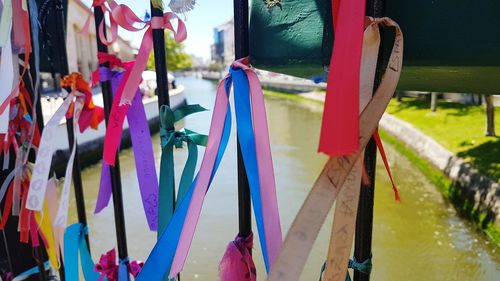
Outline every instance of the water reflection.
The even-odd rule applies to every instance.
[[[455,212],[421,173],[415,171],[408,161],[388,145],[386,150],[401,193],[402,203],[394,202],[388,178],[382,166],[378,165],[374,220],[373,263],[372,280],[495,280],[500,272],[500,258],[494,246],[490,244],[467,223],[457,217]],[[267,96],[266,101],[271,137],[283,231],[287,232],[294,218],[327,158],[316,153],[321,115],[321,107],[315,103],[305,104]],[[199,223],[183,274],[183,280],[217,280],[217,266],[228,243],[238,232],[236,157],[233,127],[232,138],[211,189],[207,195]],[[130,258],[144,260],[155,243],[156,234],[148,231],[140,199],[132,152],[127,149],[120,154],[128,244]],[[93,215],[99,183],[100,165],[95,165],[83,171],[84,183],[93,257],[97,259],[100,254],[116,246],[113,212],[111,206],[98,215]],[[332,220],[331,212],[315,244],[301,280],[317,280],[320,268],[325,259]],[[212,108],[215,95],[215,83],[191,78],[181,78],[177,81],[185,86],[188,103],[198,103],[207,108]],[[188,117],[185,122],[187,128],[200,132],[207,133],[212,112],[203,112]],[[260,280],[264,279],[264,269],[257,237],[254,253]],[[175,152],[176,173],[178,181],[186,156],[186,149]],[[160,153],[159,135],[154,135],[153,142],[158,168]],[[76,211],[71,207],[71,219],[76,222]]]

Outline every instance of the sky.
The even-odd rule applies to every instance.
[[[186,25],[188,36],[184,42],[186,52],[206,59],[210,59],[210,46],[213,42],[213,28],[229,20],[233,14],[233,0],[196,0],[196,4],[195,9],[183,15],[179,15]],[[150,1],[146,0],[115,0],[119,4],[127,4],[139,17],[143,18],[146,11],[150,11]],[[139,48],[143,32],[130,32],[120,29],[119,34],[125,39],[131,41],[133,46]],[[168,7],[169,0],[165,0],[165,11],[169,10]],[[93,0],[83,0],[89,7]]]

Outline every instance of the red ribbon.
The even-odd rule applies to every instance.
[[[332,0],[332,5],[335,34],[335,40],[329,70],[320,141],[318,150],[331,156],[336,155],[347,155],[358,149],[359,125],[359,92],[360,70],[363,40],[365,8],[365,0]]]
[[[104,120],[104,112],[103,108],[98,106],[94,105],[92,98],[93,98],[93,94],[91,89],[89,83],[83,79],[82,75],[78,73],[72,73],[72,74],[65,76],[61,83],[62,87],[70,87],[74,90],[78,91],[84,95],[84,105],[79,119],[79,123],[80,132],[82,133],[89,127],[96,130],[98,129],[98,125]],[[67,120],[73,117],[73,106],[71,106],[66,115]]]
[[[379,135],[378,130],[376,130],[373,136],[374,138],[380,153],[386,170],[389,176],[392,186],[396,201],[400,201],[400,198],[397,187],[393,178],[391,171],[385,152],[382,141]]]

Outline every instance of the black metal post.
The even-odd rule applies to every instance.
[[[55,1],[55,12],[57,24],[57,36],[58,40],[57,43],[61,50],[60,58],[61,64],[61,78],[69,74],[69,69],[67,57],[65,28],[66,24],[63,2],[62,0]],[[72,174],[78,218],[79,223],[87,225],[84,196],[83,193],[83,189],[78,149],[78,145],[76,145],[75,155]],[[73,124],[73,119],[66,119],[66,125],[70,150],[75,140]],[[89,242],[88,235],[86,235],[87,244],[90,245]]]
[[[373,213],[375,189],[376,157],[377,159],[377,147],[373,136],[365,148],[364,160],[364,164],[370,181],[366,184],[362,183],[361,187],[356,226],[355,243],[354,256],[359,261],[364,261],[372,257],[372,242],[373,220]],[[374,17],[381,17],[384,13],[384,0],[366,0],[366,15]],[[382,72],[382,60],[381,56],[383,48],[382,41],[378,57],[374,88],[374,92],[380,83]],[[369,281],[371,276],[354,270],[354,281]]]
[[[158,102],[159,108],[163,105],[171,106],[170,105],[167,70],[167,60],[165,46],[165,36],[164,29],[153,29],[153,44],[155,63],[155,70],[156,74],[157,88]],[[152,17],[163,17],[163,10],[159,8],[155,8],[151,2],[151,13]]]
[[[117,241],[118,253],[120,259],[123,260],[127,258],[128,254],[126,236],[125,222],[121,180],[119,159],[119,155],[117,153],[114,166],[110,167],[114,212]],[[103,97],[104,107],[106,125],[108,124],[113,98],[113,92],[111,83],[109,80],[100,82]],[[105,21],[103,12],[101,8],[100,6],[94,7],[94,15],[96,31],[98,35],[98,29],[101,22]],[[108,47],[102,43],[96,35],[98,52],[108,53]],[[100,63],[100,67],[109,67],[109,63]],[[106,29],[104,29],[104,34],[106,34]]]
[[[157,85],[156,93],[158,97],[158,104],[159,110],[163,104],[164,105],[170,106],[170,99],[169,95],[167,61],[167,56],[165,46],[165,33],[164,29],[153,29],[153,47],[155,62],[155,69]],[[150,4],[151,10],[151,17],[162,17],[164,12],[162,8],[158,7],[154,7],[152,0]],[[173,212],[175,209],[176,197],[175,188],[172,190],[173,194],[173,201],[172,207],[173,209],[167,211]],[[161,229],[158,229],[158,238],[161,234]],[[180,281],[180,275],[179,273],[176,280]],[[166,210],[158,210],[164,212],[168,210]],[[158,192],[162,192],[161,188]],[[174,181],[173,177],[171,180]],[[160,198],[162,197],[160,194]]]
[[[239,235],[245,238],[252,233],[251,214],[251,201],[249,185],[241,151],[239,140],[237,140],[238,185],[238,196],[239,218]],[[235,59],[240,59],[249,55],[249,9],[248,0],[234,0],[234,19],[235,51]]]
[[[165,33],[164,29],[153,29],[153,46],[155,62],[155,69],[157,85],[156,93],[158,97],[158,104],[159,110],[163,104],[164,105],[170,106],[169,90],[168,85],[168,80],[167,61],[165,45]],[[151,13],[152,17],[163,17],[163,10],[158,7],[154,7],[151,1]],[[174,201],[172,205],[173,210],[158,210],[164,212],[168,211],[173,212],[175,208],[175,203],[176,199],[175,189],[172,189],[173,195],[172,197]],[[158,229],[158,237],[160,237],[162,229]],[[160,188],[159,193],[163,192]],[[171,180],[174,181],[173,177]],[[159,197],[162,198],[161,194]]]

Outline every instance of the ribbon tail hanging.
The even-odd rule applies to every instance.
[[[356,151],[359,145],[359,112],[358,108],[359,102],[359,90],[360,68],[362,50],[365,8],[365,0],[345,0],[340,2],[337,13],[338,17],[335,21],[335,40],[329,68],[325,103],[321,129],[320,141],[318,150],[328,155],[333,156],[348,155]],[[333,0],[334,8],[338,2]]]

